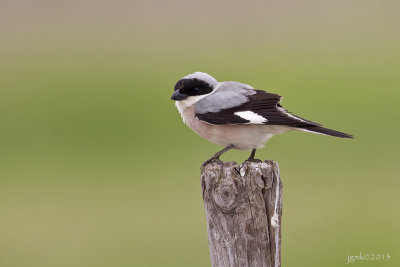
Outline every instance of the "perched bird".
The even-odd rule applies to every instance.
[[[238,82],[231,81],[219,82],[207,73],[195,72],[179,80],[176,84],[171,99],[176,101],[176,105],[185,123],[196,133],[209,141],[225,147],[224,149],[216,153],[208,160],[203,165],[213,160],[217,160],[222,154],[231,149],[246,150],[252,150],[249,160],[254,159],[256,149],[263,148],[265,142],[275,134],[280,134],[292,130],[296,130],[344,138],[354,138],[351,135],[322,127],[320,124],[301,118],[290,113],[279,104],[281,96],[260,90],[256,90],[249,85]]]

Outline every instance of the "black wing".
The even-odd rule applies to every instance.
[[[293,127],[316,126],[321,126],[318,124],[293,115],[284,109],[279,102],[282,96],[260,90],[256,90],[255,94],[247,96],[248,101],[238,106],[218,111],[219,112],[196,113],[196,117],[200,120],[208,123],[217,125],[230,124],[254,124],[277,125],[285,125]],[[235,115],[236,112],[250,111],[264,118],[265,122],[259,123],[261,122],[255,123],[238,115]]]

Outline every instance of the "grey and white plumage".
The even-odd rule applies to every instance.
[[[352,138],[352,136],[344,133],[322,127],[321,125],[301,118],[290,113],[279,104],[281,96],[260,90],[256,90],[249,85],[234,81],[219,82],[207,73],[195,72],[179,80],[176,85],[171,99],[176,100],[176,105],[185,123],[197,134],[212,142],[227,148],[213,156],[210,160],[218,157],[224,152],[232,148],[242,150],[253,150],[250,158],[254,157],[255,149],[264,147],[264,143],[275,134],[280,134],[292,130],[297,130],[345,138]]]

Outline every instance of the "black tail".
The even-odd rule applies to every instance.
[[[353,136],[348,134],[333,130],[325,128],[318,126],[304,126],[300,128],[297,128],[302,131],[308,131],[321,134],[328,135],[336,137],[345,138],[354,138]]]

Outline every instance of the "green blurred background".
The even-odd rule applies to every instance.
[[[1,0],[0,9],[0,266],[209,266],[208,241],[199,178],[199,165],[220,148],[199,137],[184,125],[170,97],[176,80],[195,71],[209,72],[219,80],[237,80],[284,96],[283,104],[289,111],[334,129],[354,134],[354,141],[296,132],[274,137],[256,156],[279,162],[284,188],[284,206],[282,244],[282,266],[343,266],[348,256],[363,253],[390,253],[390,262],[361,262],[351,264],[356,267],[367,264],[400,266],[399,256],[400,240],[399,121],[400,53],[399,1],[189,1],[21,1]],[[247,152],[234,151],[226,154],[223,159],[241,162],[249,156]]]

